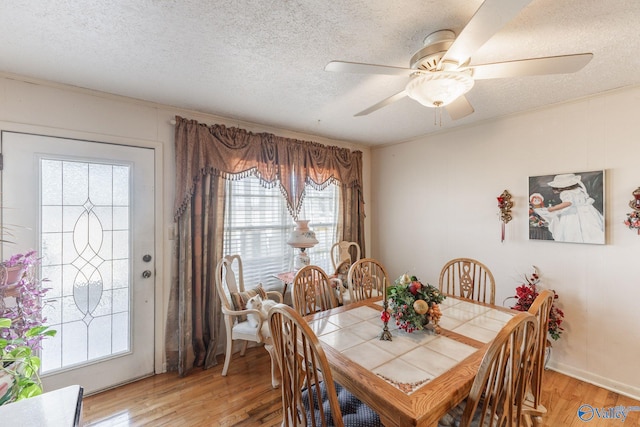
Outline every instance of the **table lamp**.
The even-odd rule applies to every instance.
[[[308,226],[309,220],[296,220],[296,228],[291,233],[287,242],[287,244],[300,250],[294,257],[294,270],[296,271],[310,264],[310,259],[305,250],[314,246],[318,243],[315,234]]]

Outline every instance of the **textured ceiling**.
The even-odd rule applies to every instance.
[[[15,74],[102,91],[309,134],[367,144],[382,144],[400,141],[457,126],[640,83],[640,0],[534,0],[471,57],[474,64],[536,57],[591,52],[595,55],[588,65],[576,74],[527,77],[478,81],[467,97],[476,110],[474,114],[454,122],[444,113],[442,127],[434,124],[434,111],[406,98],[362,118],[352,115],[405,88],[407,77],[329,73],[323,68],[331,59],[406,67],[427,34],[440,29],[462,30],[482,1],[478,0],[351,0],[328,2],[324,0],[116,0],[5,0],[0,2],[0,72]]]

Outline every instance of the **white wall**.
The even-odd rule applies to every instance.
[[[393,278],[407,271],[436,286],[441,268],[448,259],[459,257],[476,258],[490,267],[497,281],[497,302],[501,304],[506,297],[515,294],[515,287],[532,264],[538,267],[545,287],[554,289],[560,294],[559,305],[565,312],[565,331],[561,339],[554,344],[549,367],[640,399],[640,370],[636,369],[640,354],[640,273],[639,266],[640,236],[623,224],[633,192],[640,184],[639,150],[640,146],[640,87],[635,87],[456,130],[413,141],[372,150],[373,230],[372,254],[383,262]],[[606,246],[528,240],[528,177],[532,176],[605,169]],[[514,218],[507,226],[505,243],[501,243],[496,197],[506,188],[514,197]]]
[[[363,165],[365,200],[369,200],[370,150],[366,147],[340,141],[331,140],[274,128],[145,102],[128,98],[59,85],[0,73],[0,130],[4,130],[100,141],[155,148],[157,153],[156,172],[157,204],[156,208],[158,251],[157,273],[156,316],[156,372],[164,371],[164,331],[171,276],[171,256],[174,241],[169,239],[172,230],[175,177],[174,156],[174,128],[169,122],[177,115],[208,124],[221,124],[240,127],[255,132],[268,132],[287,137],[318,142],[327,145],[334,145],[363,151]],[[370,236],[370,225],[367,219],[365,234]]]

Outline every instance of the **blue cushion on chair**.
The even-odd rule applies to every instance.
[[[343,420],[345,427],[373,427],[382,426],[378,414],[352,394],[337,383],[334,383]],[[324,382],[320,383],[322,405],[325,416],[325,424],[329,426],[335,425],[332,416]],[[309,392],[306,388],[302,394],[303,403],[307,412],[308,424],[311,425],[309,409]],[[318,401],[317,396],[313,392],[313,402],[315,407],[318,407]],[[316,410],[316,423],[320,425],[319,414]]]

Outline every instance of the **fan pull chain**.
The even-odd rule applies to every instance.
[[[441,107],[442,103],[441,101],[437,101],[433,103],[435,107],[434,114],[434,126],[438,124],[441,128],[442,126],[442,111]]]

